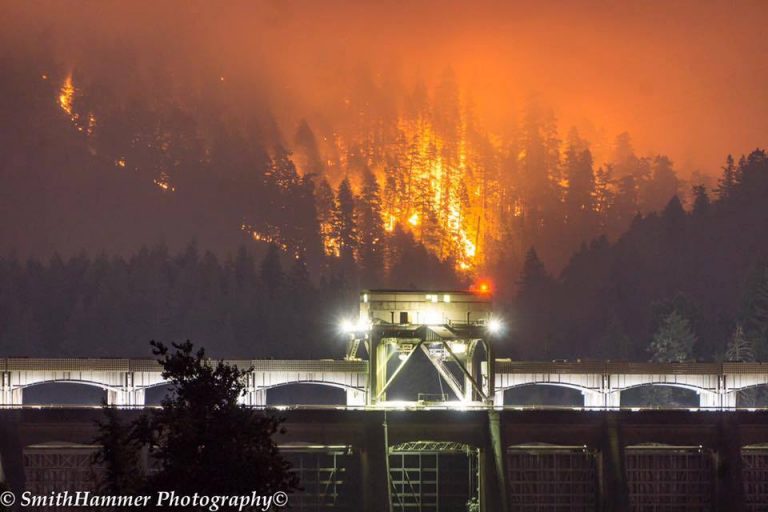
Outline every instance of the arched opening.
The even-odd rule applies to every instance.
[[[736,408],[764,408],[768,407],[768,384],[761,384],[739,390],[736,394]]]
[[[346,390],[340,387],[331,385],[315,383],[291,383],[267,389],[266,394],[266,406],[318,405],[346,405]]]
[[[584,397],[580,390],[564,386],[544,384],[528,384],[509,388],[504,391],[504,406],[527,407],[580,407],[584,405]]]
[[[291,471],[299,478],[299,490],[291,495],[291,508],[300,511],[330,510],[353,511],[360,495],[361,475],[359,456],[353,452],[352,447],[348,445],[321,445],[306,443],[291,443],[279,446],[280,453],[291,463]]]
[[[164,383],[159,385],[149,387],[145,389],[144,396],[146,406],[160,406],[162,401],[171,394],[171,388],[168,384]]]
[[[713,505],[714,479],[714,455],[711,450],[698,446],[674,446],[649,443],[625,447],[625,470],[630,502],[631,510],[711,510]]]
[[[429,441],[411,441],[391,446],[389,452],[390,477],[392,489],[392,511],[403,512],[414,510],[457,512],[466,512],[474,504],[478,503],[479,493],[478,449],[462,443]]]
[[[589,511],[596,509],[599,484],[598,460],[596,450],[585,446],[567,446],[538,443],[509,446],[507,452],[508,493],[511,510],[560,510]]]
[[[30,385],[22,389],[22,401],[23,405],[90,406],[100,406],[107,400],[107,393],[105,389],[93,384],[79,382],[53,381]]]
[[[699,394],[694,390],[673,385],[659,384],[647,384],[626,389],[621,392],[620,404],[622,407],[661,408],[694,408],[699,407],[700,403]]]

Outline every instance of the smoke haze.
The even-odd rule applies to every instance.
[[[475,104],[479,116],[491,131],[504,132],[510,112],[516,112],[531,92],[553,105],[562,132],[575,124],[598,153],[621,131],[631,132],[638,153],[666,152],[685,175],[696,168],[714,175],[727,152],[743,153],[763,143],[768,123],[768,102],[764,93],[768,78],[765,60],[768,44],[761,31],[767,8],[763,2],[654,2],[609,4],[604,2],[338,2],[75,2],[5,2],[1,25],[6,51],[32,53],[50,48],[58,65],[107,77],[131,94],[158,94],[146,85],[158,70],[174,78],[173,85],[210,95],[211,82],[222,80],[228,89],[218,99],[234,111],[255,108],[271,111],[284,131],[291,134],[302,117],[333,124],[350,85],[363,71],[393,88],[410,86],[420,79],[432,84],[448,66]],[[133,60],[146,77],[120,76],[121,60]]]

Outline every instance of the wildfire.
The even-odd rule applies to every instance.
[[[389,213],[385,225],[385,231],[389,232],[390,233],[394,231],[395,226],[397,222],[397,218]]]
[[[88,135],[92,135],[96,127],[96,118],[94,114],[89,112],[88,116],[86,128],[85,130]]]
[[[477,149],[470,140],[465,116],[457,111],[458,115],[441,124],[428,109],[416,114],[401,114],[389,139],[379,139],[363,132],[349,139],[337,136],[333,139],[334,153],[339,156],[329,168],[344,169],[349,148],[359,148],[360,153],[367,156],[367,164],[373,171],[382,187],[382,219],[385,232],[393,232],[398,225],[412,233],[416,239],[440,257],[453,259],[459,271],[472,273],[483,264],[483,249],[487,239],[498,235],[496,225],[489,225],[485,207],[490,198],[479,160]]]
[[[175,192],[176,190],[174,186],[170,183],[170,179],[169,175],[165,172],[161,172],[160,176],[152,181],[155,185],[164,191],[169,192]]]
[[[70,73],[65,79],[59,91],[59,95],[58,99],[60,108],[67,113],[71,120],[75,122],[78,120],[79,116],[74,110],[73,104],[76,91],[73,83],[72,74]]]
[[[257,229],[250,225],[243,223],[241,226],[241,230],[249,233],[252,239],[254,240],[276,245],[280,249],[287,252],[289,248],[287,244],[280,240],[279,236],[257,230]],[[294,257],[298,257],[298,254],[294,254]]]
[[[97,124],[96,118],[94,112],[89,112],[82,120],[80,115],[75,109],[75,99],[78,91],[74,84],[72,73],[69,73],[64,80],[59,90],[58,101],[58,105],[67,115],[78,132],[83,132],[89,136],[93,135]],[[43,79],[47,79],[47,75],[43,75]]]

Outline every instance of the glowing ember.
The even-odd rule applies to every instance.
[[[168,174],[164,172],[161,172],[160,176],[153,180],[154,184],[164,191],[169,192],[174,192],[176,191],[175,187],[171,185]]]
[[[65,79],[59,91],[59,105],[62,110],[67,113],[72,121],[76,121],[79,116],[74,112],[73,103],[76,90],[73,84],[72,76],[71,72]]]
[[[252,226],[247,224],[241,224],[241,230],[249,233],[253,240],[273,244],[283,251],[288,251],[289,249],[288,245],[282,241],[280,239],[278,235],[264,232],[258,230]],[[293,257],[298,258],[300,254],[296,253]]]
[[[96,127],[96,119],[94,114],[89,112],[88,116],[88,120],[86,128],[86,132],[88,135],[92,135]]]
[[[397,221],[396,217],[392,215],[388,215],[387,221],[385,224],[385,231],[389,232],[393,232]]]
[[[74,85],[72,74],[68,74],[59,90],[58,101],[59,106],[67,115],[74,125],[77,131],[85,133],[89,136],[93,134],[97,125],[95,115],[91,112],[85,117],[85,121],[81,123],[81,116],[75,109],[74,103],[78,91]],[[43,79],[47,79],[47,75],[43,75]]]

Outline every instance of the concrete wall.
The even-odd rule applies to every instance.
[[[742,446],[768,443],[768,412],[610,411],[382,411],[294,410],[280,412],[286,419],[286,433],[276,440],[281,444],[300,442],[330,445],[351,445],[360,458],[360,474],[355,476],[360,483],[359,509],[371,512],[388,512],[386,447],[410,441],[451,441],[464,443],[479,449],[480,489],[484,510],[496,512],[507,510],[505,484],[506,447],[534,443],[562,445],[584,445],[597,451],[600,461],[599,510],[612,511],[628,510],[627,484],[624,469],[624,452],[627,446],[656,443],[680,446],[699,445],[716,453],[715,477],[715,510],[743,510],[744,497],[742,487],[740,450]],[[7,479],[12,489],[19,490],[25,486],[22,458],[23,447],[54,441],[85,444],[91,443],[95,432],[95,421],[102,416],[98,409],[0,410],[0,458]],[[128,421],[141,412],[127,410],[121,412]]]

